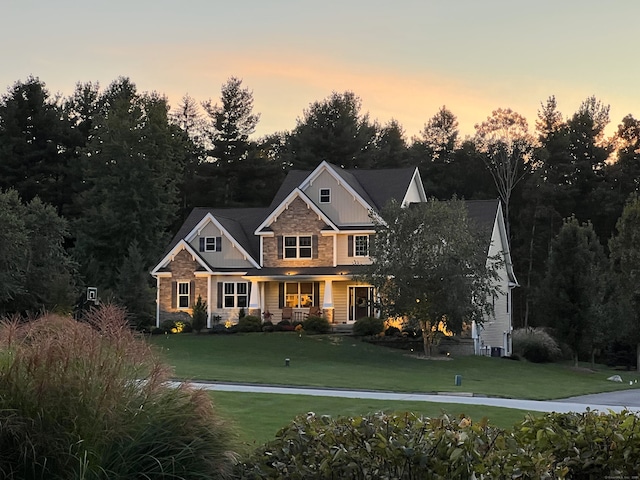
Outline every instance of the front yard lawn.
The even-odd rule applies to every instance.
[[[167,363],[174,367],[176,377],[180,379],[286,385],[291,385],[424,393],[444,391],[457,391],[501,397],[544,400],[629,388],[629,381],[638,379],[636,372],[619,372],[602,367],[593,372],[586,368],[575,369],[565,364],[536,364],[499,358],[481,357],[461,357],[448,360],[427,360],[409,355],[405,352],[372,345],[348,336],[326,335],[299,335],[293,332],[224,335],[186,334],[154,336],[149,340],[162,351]],[[621,384],[605,380],[614,373],[622,376],[625,382]],[[462,375],[461,386],[454,386],[455,375]],[[284,365],[288,357],[289,367]]]

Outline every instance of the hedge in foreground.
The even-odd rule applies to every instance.
[[[537,418],[528,418],[509,432],[489,426],[486,420],[475,424],[465,417],[454,419],[446,415],[436,418],[419,417],[409,413],[396,415],[378,414],[360,417],[319,417],[311,413],[297,418],[278,433],[275,440],[258,449],[235,468],[236,478],[251,479],[453,479],[547,479],[632,478],[640,470],[640,428],[637,417],[629,412],[602,414],[588,412],[584,414],[551,414]]]
[[[123,311],[111,305],[90,312],[83,323],[64,317],[48,315],[28,323],[6,320],[0,323],[0,478],[7,479],[172,479],[229,478],[233,462],[228,449],[230,433],[217,417],[207,393],[186,387],[170,388],[166,383],[168,372],[145,341],[137,338],[128,326]]]

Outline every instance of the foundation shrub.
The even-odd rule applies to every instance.
[[[245,315],[239,319],[237,326],[239,332],[262,332],[262,321],[259,317],[250,315]]]
[[[558,360],[562,357],[562,352],[554,338],[543,329],[539,328],[516,329],[513,334],[513,350],[516,355],[532,362],[539,363],[552,362]]]
[[[390,337],[399,336],[403,333],[402,332],[398,327],[392,326],[388,326],[384,332],[386,337]]]
[[[196,478],[228,478],[232,466],[231,455],[228,451],[232,437],[230,431],[219,418],[206,394],[187,387],[173,388],[168,385],[169,371],[147,343],[133,332],[127,324],[125,311],[108,305],[87,313],[82,323],[62,316],[46,315],[28,323],[6,320],[0,322],[0,475],[4,479],[75,479],[150,478],[159,479]]]
[[[330,325],[328,321],[325,317],[315,316],[310,316],[302,322],[302,327],[305,332],[313,334],[324,334],[330,332]]]
[[[384,332],[384,322],[381,318],[368,317],[364,317],[357,320],[356,321],[353,327],[352,333],[356,336],[364,336],[377,335]]]

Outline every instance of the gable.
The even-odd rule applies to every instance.
[[[362,197],[347,188],[347,184],[343,179],[332,174],[329,170],[325,169],[317,174],[313,180],[302,184],[300,188],[307,196],[321,210],[337,225],[371,225],[369,214],[371,207],[363,201]],[[326,196],[321,197],[321,193],[328,193],[329,202],[326,202]]]

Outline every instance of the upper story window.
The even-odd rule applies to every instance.
[[[369,235],[348,235],[348,257],[367,257],[369,254]]]
[[[321,188],[319,191],[319,199],[320,203],[330,203],[331,201],[331,190],[328,188]]]
[[[369,235],[354,235],[354,257],[363,257],[368,256],[369,246]]]
[[[202,252],[220,252],[222,249],[222,237],[200,237],[200,246],[199,250]]]
[[[189,308],[190,290],[190,282],[177,282],[177,300],[178,300],[177,304],[178,308]]]
[[[303,258],[312,258],[312,236],[284,236],[284,258],[290,259]]]

